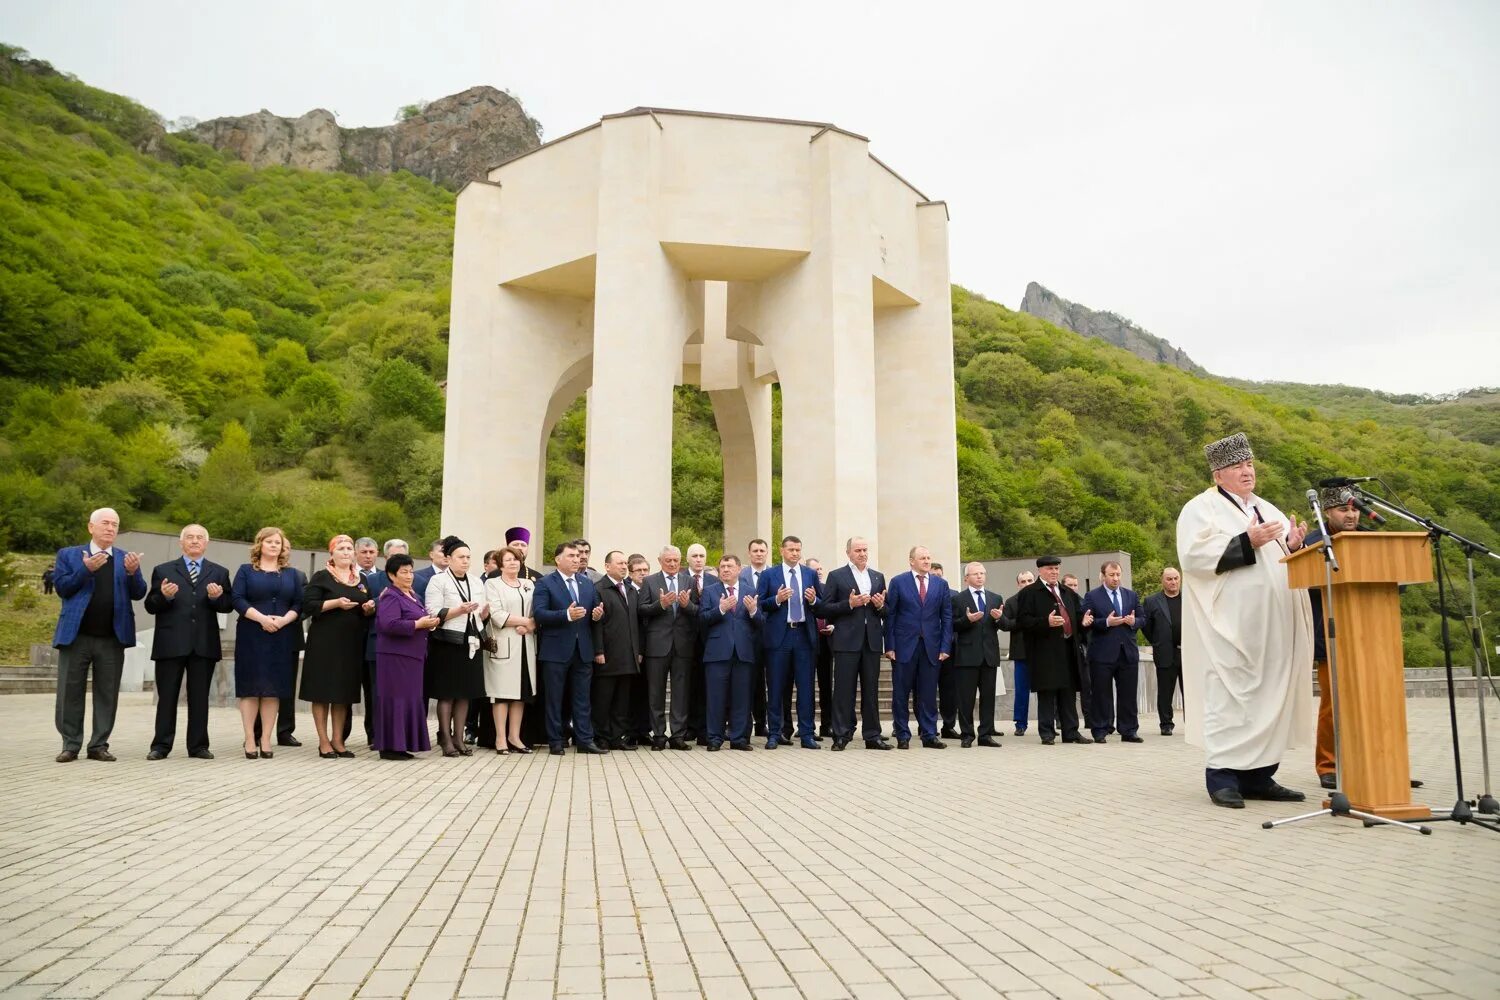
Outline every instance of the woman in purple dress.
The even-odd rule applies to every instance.
[[[441,623],[440,617],[429,614],[413,590],[414,562],[408,554],[398,553],[387,559],[386,573],[392,584],[382,591],[377,602],[374,739],[373,744],[382,760],[410,760],[413,752],[431,750],[426,715],[426,700],[424,694],[424,668],[428,647],[428,633]]]

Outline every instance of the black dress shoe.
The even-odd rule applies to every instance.
[[[890,750],[894,749],[890,743],[882,738],[874,740],[866,740],[864,744],[866,750]]]
[[[565,747],[551,746],[549,749],[549,755],[556,755],[560,756],[565,754]]]
[[[71,750],[63,750],[55,758],[56,762],[63,763],[76,761],[78,755],[77,751]]]
[[[163,751],[154,749],[149,751],[146,759],[149,761],[155,761],[165,759],[168,755],[166,751]]]
[[[283,738],[278,738],[277,742],[279,746],[290,747],[299,747],[303,744],[293,736],[288,736]]]
[[[897,749],[904,750],[909,749],[910,742],[909,739],[898,739],[897,744]]]
[[[731,749],[741,751],[753,751],[753,745],[748,741],[735,741],[730,743]]]
[[[1210,793],[1211,800],[1215,805],[1227,808],[1240,809],[1245,807],[1244,797],[1237,791],[1233,789],[1219,789]]]
[[[831,737],[832,735],[831,729],[825,726],[820,729],[817,734],[818,738]]]
[[[1121,736],[1122,741],[1128,743],[1143,743],[1144,739],[1137,735]]]
[[[1050,746],[1055,744],[1055,738],[1051,737],[1041,737],[1040,741],[1042,745]],[[1078,740],[1077,742],[1082,742],[1082,740]]]
[[[695,741],[698,746],[707,746],[708,740],[706,736],[698,736]]]
[[[756,737],[763,737],[767,736],[767,730],[764,723],[759,723],[754,726],[753,735]]]
[[[87,759],[97,761],[113,762],[118,759],[106,749],[92,749],[87,752]]]
[[[1336,774],[1332,773],[1319,774],[1319,783],[1322,788],[1332,790],[1337,788],[1337,781]]]
[[[948,739],[959,739],[960,735],[952,726],[944,726],[940,733],[940,737]]]
[[[1000,742],[992,737],[986,736],[978,738],[978,745],[982,747],[993,747],[997,748],[1003,746]]]
[[[1023,737],[1026,733],[1026,727],[1016,727],[1014,731],[1013,735],[1017,737]]]
[[[1410,779],[1410,788],[1422,788],[1424,783],[1420,780],[1414,779]]]
[[[1098,744],[1103,744],[1108,742],[1108,734],[1103,735],[1096,735],[1092,737],[1091,742]],[[1084,742],[1088,742],[1086,739]]]
[[[1160,726],[1160,734],[1163,736],[1172,736],[1174,731],[1173,726]]]
[[[667,740],[665,745],[676,751],[691,751],[692,745],[682,738],[672,737]],[[705,746],[708,740],[703,740]]]
[[[662,751],[666,749],[668,745],[667,739],[662,738],[660,739],[654,739],[651,741],[652,751]]]
[[[1282,786],[1273,781],[1265,787],[1249,790],[1241,790],[1242,798],[1248,799],[1283,802],[1300,802],[1306,799],[1305,793]]]
[[[634,744],[630,743],[623,739],[614,739],[609,741],[608,748],[614,750],[635,750]]]
[[[944,749],[948,745],[944,743],[939,739],[933,738],[931,739],[922,739],[922,745],[924,748],[937,749]]]
[[[1105,742],[1102,740],[1097,740],[1091,737],[1085,737],[1078,735],[1079,736],[1067,737],[1062,738],[1064,743],[1082,744],[1092,744],[1098,742]]]
[[[706,751],[711,752],[717,752],[721,750],[721,745],[722,744],[710,741]]]
[[[971,748],[974,743],[974,738],[966,736],[961,738],[961,748]]]
[[[604,755],[609,753],[609,749],[597,742],[580,744],[576,747],[579,753],[586,754]]]
[[[836,752],[845,750],[846,742],[840,739],[834,739],[831,748],[831,750]]]
[[[189,758],[210,760],[214,759],[213,753],[206,749],[199,749],[189,753]]]

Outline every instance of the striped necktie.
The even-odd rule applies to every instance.
[[[195,561],[189,561],[188,566],[188,573],[191,584],[196,585],[199,577],[199,564]]]

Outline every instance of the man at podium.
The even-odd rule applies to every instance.
[[[1177,542],[1183,580],[1183,678],[1187,742],[1206,749],[1206,786],[1214,805],[1243,809],[1245,798],[1300,802],[1306,796],[1273,781],[1282,755],[1312,730],[1311,694],[1307,683],[1312,663],[1312,615],[1307,593],[1290,590],[1283,556],[1302,547],[1307,527],[1255,493],[1256,477],[1251,446],[1242,432],[1209,444],[1205,451],[1215,484],[1186,503],[1177,522]]]

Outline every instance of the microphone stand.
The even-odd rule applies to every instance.
[[[1322,512],[1318,491],[1310,488],[1306,493],[1322,536],[1322,553],[1325,565],[1325,581],[1323,589],[1323,609],[1327,624],[1325,645],[1329,666],[1330,690],[1334,724],[1335,788],[1330,794],[1327,806],[1315,811],[1277,820],[1262,822],[1262,829],[1269,829],[1323,816],[1359,818],[1366,828],[1380,824],[1395,826],[1425,835],[1431,835],[1431,828],[1353,809],[1344,790],[1342,780],[1341,724],[1339,710],[1336,621],[1334,611],[1333,574],[1340,569],[1329,532]]]
[[[1400,505],[1355,486],[1353,490],[1369,503],[1423,528],[1431,539],[1437,566],[1440,624],[1448,693],[1457,796],[1456,805],[1445,815],[1433,815],[1432,820],[1471,824],[1500,834],[1500,804],[1491,792],[1487,728],[1485,713],[1484,690],[1489,678],[1481,645],[1474,571],[1474,555],[1481,554],[1500,560],[1500,554]],[[1466,558],[1473,625],[1470,630],[1470,641],[1475,659],[1474,676],[1479,714],[1483,784],[1484,792],[1473,804],[1464,795],[1447,603],[1444,566],[1440,546],[1442,537],[1448,537],[1460,547]],[[1476,805],[1481,816],[1475,816]]]

